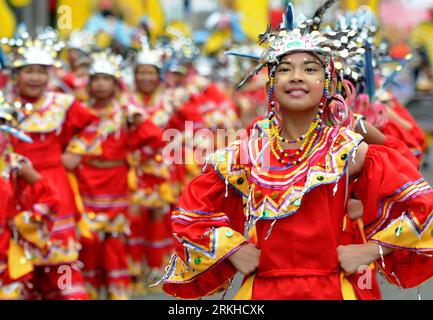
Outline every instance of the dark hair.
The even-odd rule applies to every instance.
[[[20,72],[20,71],[26,67],[36,65],[42,66],[48,73],[49,66],[45,65],[33,64],[29,64],[31,65],[18,66],[20,67],[13,68],[11,69],[12,73],[12,76],[17,76]]]
[[[89,75],[89,84],[91,80],[97,75],[104,75],[104,76],[112,78],[116,83],[120,84],[119,79],[118,80],[115,76],[104,73],[97,73]]]

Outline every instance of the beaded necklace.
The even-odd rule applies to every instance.
[[[323,96],[319,105],[319,110],[317,115],[315,116],[306,133],[302,134],[298,139],[286,139],[280,136],[281,129],[276,116],[274,94],[275,74],[276,66],[273,66],[270,72],[270,77],[268,97],[268,115],[270,135],[270,144],[271,152],[280,163],[284,164],[295,165],[300,163],[308,157],[315,144],[318,134],[324,123],[324,108],[328,99],[328,94],[330,86],[331,71],[326,67],[326,76]],[[281,145],[281,141],[290,144],[294,144],[303,141],[300,147],[295,152],[291,153],[284,151]]]

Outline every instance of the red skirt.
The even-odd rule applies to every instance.
[[[108,215],[110,219],[112,219],[122,212],[126,217],[129,203],[128,200],[128,186],[127,179],[128,167],[124,165],[111,168],[97,168],[87,165],[83,165],[77,176],[79,185],[79,189],[85,209],[96,213],[103,213]]]

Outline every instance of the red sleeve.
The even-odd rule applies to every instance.
[[[29,184],[20,179],[19,186],[21,191],[16,196],[16,201],[20,206],[20,212],[26,211],[30,213],[30,218],[33,219],[50,221],[53,213],[57,211],[60,200],[59,195],[52,183],[43,177],[33,184]]]
[[[387,135],[392,136],[399,140],[407,146],[410,150],[412,154],[416,157],[418,162],[421,162],[423,151],[422,147],[419,144],[413,135],[409,132],[404,129],[397,123],[395,121],[389,120],[385,126],[381,130],[383,134]]]
[[[75,77],[73,73],[69,72],[68,74],[67,72],[63,78],[64,83],[70,88],[74,88],[75,87],[74,83],[75,81]]]
[[[97,117],[87,108],[81,103],[75,99],[68,110],[62,129],[62,133],[61,137],[63,146],[66,147],[68,143],[74,135],[80,132],[93,121],[97,120]]]
[[[175,244],[176,253],[168,269],[168,275],[163,287],[168,294],[183,298],[196,298],[211,294],[225,287],[237,271],[232,264],[225,258],[246,242],[243,236],[244,226],[243,204],[241,196],[235,190],[228,187],[226,196],[226,185],[215,170],[211,169],[191,181],[183,192],[178,207],[172,214],[172,222],[173,234],[176,239]]]
[[[186,121],[190,121],[194,123],[194,129],[196,129],[196,124],[200,124],[204,122],[203,117],[198,110],[196,103],[194,103],[194,97],[181,106],[178,111],[173,114],[171,118],[167,127],[170,128],[174,128],[184,132],[186,125]]]
[[[128,139],[127,143],[130,150],[135,150],[145,145],[147,145],[154,149],[160,148],[164,146],[164,143],[162,139],[163,134],[162,130],[149,119],[147,119],[142,122],[140,126],[132,129],[128,134]]]
[[[0,190],[1,194],[0,201],[0,280],[2,279],[2,275],[6,269],[7,265],[7,251],[9,246],[10,234],[9,228],[7,227],[8,219],[13,209],[13,201],[12,192],[10,186],[8,182],[2,178],[0,178]]]
[[[363,219],[367,239],[391,248],[396,249],[390,254],[385,257],[385,265],[377,261],[378,266],[389,281],[404,288],[417,286],[433,276],[433,258],[428,257],[433,254],[433,190],[414,166],[397,151],[384,146],[370,145],[366,157],[362,173],[355,184],[355,193],[364,205],[364,214]]]
[[[422,129],[410,113],[397,99],[393,99],[394,105],[394,111],[400,116],[411,123],[413,127],[410,131],[410,133],[412,136],[417,142],[420,147],[421,147],[422,151],[424,151],[426,147],[426,140],[424,131]]]
[[[384,146],[388,147],[392,149],[396,150],[404,157],[413,164],[415,168],[419,168],[421,163],[419,158],[415,157],[415,156],[406,144],[405,144],[400,140],[393,136],[389,135],[385,135]]]

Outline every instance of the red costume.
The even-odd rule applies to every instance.
[[[132,154],[133,170],[132,174],[135,178],[135,183],[131,183],[132,194],[131,199],[136,209],[130,212],[131,226],[131,235],[128,239],[128,246],[130,257],[130,270],[135,277],[141,277],[143,270],[148,267],[153,277],[160,273],[164,260],[164,255],[171,255],[172,247],[170,212],[172,207],[177,201],[183,178],[183,166],[177,164],[167,165],[163,160],[162,149],[155,150],[149,146],[144,146]],[[151,95],[145,96],[138,92],[129,98],[136,105],[141,107],[143,111],[148,115],[150,120],[162,130],[170,129],[169,124],[172,118],[181,117],[175,113],[174,106],[168,101],[166,92],[158,89]],[[149,282],[155,282],[151,278]]]
[[[130,280],[127,262],[127,253],[124,236],[129,234],[128,207],[128,184],[127,180],[128,166],[126,159],[127,153],[144,145],[156,148],[161,146],[161,131],[148,118],[139,126],[128,125],[128,121],[137,111],[114,102],[101,109],[91,108],[99,116],[81,134],[72,140],[68,148],[69,152],[84,155],[82,163],[76,173],[80,192],[85,210],[85,219],[90,224],[93,234],[91,239],[83,238],[82,243],[83,248],[80,254],[80,258],[84,264],[84,274],[91,293],[96,294],[102,284],[106,285],[110,299],[126,298]]]
[[[183,298],[197,298],[226,288],[236,271],[232,264],[225,258],[246,242],[244,226],[246,221],[257,226],[257,245],[261,252],[259,267],[256,273],[245,282],[249,287],[248,294],[242,298],[263,299],[341,299],[350,297],[368,299],[375,298],[374,292],[360,288],[356,275],[345,279],[339,265],[336,247],[342,243],[346,208],[348,175],[346,170],[348,161],[352,161],[362,138],[350,130],[326,127],[321,129],[318,140],[306,161],[294,166],[283,167],[268,149],[267,139],[262,138],[236,143],[227,150],[220,150],[213,155],[212,166],[202,175],[191,182],[181,197],[178,209],[173,212],[173,232],[177,240],[176,253],[167,269],[164,289],[167,293]],[[385,257],[386,267],[376,264],[390,280],[405,287],[415,286],[431,277],[433,260],[417,253],[433,251],[431,240],[433,200],[433,191],[413,166],[395,151],[386,147],[371,145],[368,150],[362,172],[354,186],[354,191],[364,205],[363,222],[367,239],[398,249]],[[270,156],[270,165],[263,159]],[[407,272],[411,268],[416,268],[417,272]]]
[[[46,253],[35,252],[34,262],[36,270],[41,269],[41,274],[45,274],[51,284],[46,291],[57,292],[57,282],[61,274],[57,273],[57,264],[71,265],[72,275],[78,289],[82,283],[81,275],[76,264],[78,257],[79,245],[76,233],[76,222],[80,218],[75,205],[73,193],[64,167],[61,161],[62,152],[73,135],[79,132],[93,119],[91,113],[71,96],[58,93],[48,93],[37,100],[29,100],[22,97],[17,97],[24,103],[29,102],[33,104],[33,110],[26,115],[26,119],[21,124],[21,129],[33,139],[33,143],[29,144],[11,136],[11,144],[16,152],[28,158],[39,173],[56,187],[57,192],[61,200],[53,219],[53,223],[49,237],[49,248]],[[85,291],[76,289],[83,297],[87,297]],[[69,293],[64,292],[64,298],[68,299]],[[75,298],[77,294],[72,292],[70,297]]]
[[[416,122],[414,118],[400,102],[394,96],[390,95],[390,100],[388,104],[393,111],[399,116],[403,119],[409,122],[412,127],[410,130],[408,130],[395,120],[389,119],[385,125],[381,130],[386,136],[392,136],[396,138],[405,144],[410,149],[412,153],[416,158],[419,164],[421,164],[422,157],[426,147],[426,140],[425,135],[423,131]]]

